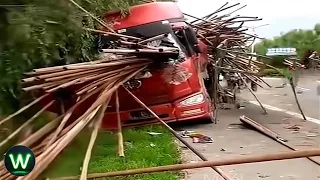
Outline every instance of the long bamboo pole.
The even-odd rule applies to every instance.
[[[279,137],[278,134],[272,131],[264,126],[253,120],[245,116],[240,116],[240,121],[243,123],[245,123],[256,129],[257,131],[265,135],[281,144],[286,147],[294,151],[298,151],[298,150],[291,146],[287,143],[286,142],[283,138]],[[320,166],[320,163],[310,157],[306,157],[306,158],[314,163],[319,166]]]
[[[155,113],[149,108],[140,100],[131,92],[127,89],[124,87],[123,87],[140,105],[146,109],[162,124],[169,130],[171,134],[172,134],[180,141],[185,145],[194,153],[201,159],[204,161],[208,161],[209,160],[205,157],[195,149],[185,140],[178,134],[166,123]],[[217,172],[220,176],[227,180],[231,180],[233,179],[219,168],[214,166],[210,167]]]
[[[53,136],[49,142],[47,142],[46,148],[50,146],[56,139],[57,137],[63,129],[64,126],[71,116],[74,110],[76,110],[77,107],[86,100],[103,89],[106,88],[107,85],[104,85],[87,94],[79,101],[66,112],[64,116],[63,114],[63,118],[58,127],[53,135]]]
[[[117,89],[115,93],[116,99],[116,107],[117,119],[118,133],[117,131],[118,139],[118,153],[120,157],[124,157],[124,149],[123,142],[122,127],[120,114],[119,99],[118,91]]]
[[[237,75],[241,78],[241,80],[245,85],[247,88],[258,102],[260,106],[264,112],[264,114],[268,114],[266,110],[259,99],[258,98],[253,91],[246,82],[240,74]]]
[[[33,180],[37,178],[44,170],[46,168],[47,168],[50,163],[71,141],[90,121],[96,114],[101,107],[101,104],[94,109],[94,110],[82,117],[83,121],[82,123],[79,123],[73,128],[64,136],[59,140],[57,141],[38,157],[36,158],[37,162],[37,163],[33,171],[32,171],[27,175],[22,177],[18,177],[17,180]]]
[[[91,106],[86,112],[73,123],[75,125],[78,121],[79,120],[87,116],[88,114],[89,113],[101,104],[104,100],[106,98],[111,94],[123,83],[130,79],[146,67],[145,65],[144,67],[140,68],[134,72],[133,72],[125,78],[115,85],[110,89],[108,88],[104,90],[101,94],[102,94]],[[96,93],[101,90],[99,89],[97,89],[91,92],[92,93]],[[78,104],[80,103],[80,101],[82,102],[86,99],[84,98],[77,103]],[[56,129],[60,131],[61,131],[61,127],[64,125],[60,125],[60,128]],[[71,107],[67,113],[70,111],[74,110]],[[58,134],[58,133],[59,132],[55,133]],[[88,95],[87,98],[89,97]],[[53,140],[52,141],[53,143]]]
[[[105,114],[105,112],[109,103],[110,99],[110,97],[102,106],[100,109],[100,111],[98,114],[96,121],[94,125],[94,128],[91,135],[89,143],[84,160],[82,167],[82,171],[81,173],[80,180],[87,180],[87,174],[89,163],[91,156],[93,147],[98,134],[99,129],[101,125],[101,123]]]
[[[188,169],[205,168],[203,167],[221,166],[232,165],[250,163],[263,162],[281,160],[301,158],[305,157],[320,156],[320,149],[315,149],[313,150],[298,151],[288,152],[273,153],[258,155],[249,155],[243,156],[224,159],[212,161],[199,162],[195,163],[181,164],[162,166],[148,168],[134,169],[121,171],[102,173],[97,173],[88,175],[89,180],[90,179],[108,177],[124,176],[142,174],[146,173],[150,173],[170,171],[176,171]],[[78,179],[78,176],[69,176],[71,177],[66,177],[51,179],[52,180],[69,180]]]
[[[87,14],[98,22],[106,28],[111,32],[115,33],[116,32],[103,21],[98,18],[86,10],[73,0],[69,0],[70,2],[76,6],[81,10]]]
[[[1,141],[0,146],[0,148],[13,138],[24,128],[34,121],[37,117],[52,105],[55,101],[56,100],[53,100],[46,105],[39,111],[37,113],[24,123],[16,130],[8,136],[5,140]]]
[[[0,121],[0,125],[6,122],[22,112],[34,105],[39,102],[45,98],[49,96],[49,94],[44,94],[44,95],[36,99],[27,105],[17,111],[4,119]]]

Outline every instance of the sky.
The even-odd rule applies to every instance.
[[[316,23],[320,23],[320,0],[251,0],[228,0],[230,1],[222,0],[178,0],[178,4],[181,10],[185,13],[198,17],[202,17],[206,15],[211,13],[227,2],[229,2],[229,5],[234,4],[239,2],[239,5],[229,10],[230,12],[244,5],[248,5],[240,10],[234,13],[233,15],[249,16],[256,16],[263,19],[263,20],[251,23],[245,23],[245,26],[254,27],[260,26],[260,27],[256,28],[254,33],[258,35],[263,38],[271,38],[280,35],[293,29],[313,29]],[[250,28],[251,33],[253,33],[253,28]],[[228,11],[227,9],[226,11],[221,13],[221,15]],[[262,25],[267,25],[265,26],[261,26]]]

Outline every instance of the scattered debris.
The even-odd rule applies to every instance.
[[[132,148],[133,147],[133,143],[128,141],[123,143],[126,144],[124,145],[128,148]]]
[[[244,126],[242,125],[244,124],[239,123],[233,123],[228,125],[228,129],[248,129]]]
[[[286,129],[290,129],[296,131],[300,130],[301,128],[297,125],[292,125],[288,127],[286,127]]]
[[[203,134],[195,132],[196,131],[181,131],[183,132],[178,133],[181,137],[186,138],[192,138],[194,144],[195,143],[212,143],[213,141],[213,139],[211,137],[203,135]]]
[[[196,132],[194,131],[182,131],[178,133],[181,137],[185,138],[189,138],[190,133],[191,134]]]
[[[205,135],[198,137],[192,137],[193,141],[193,143],[213,143],[213,139],[207,136],[203,136]]]
[[[282,88],[286,87],[286,84],[282,84],[282,85],[274,87],[275,88]]]
[[[155,136],[163,134],[164,133],[152,132],[148,132],[149,135]]]
[[[260,175],[257,177],[262,178],[269,178],[271,176],[267,175]]]
[[[319,135],[315,133],[310,133],[306,135],[308,136],[306,137],[317,137]]]

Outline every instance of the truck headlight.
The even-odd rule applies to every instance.
[[[199,94],[194,96],[193,96],[182,101],[181,101],[180,105],[183,106],[189,106],[202,103],[204,101],[204,97],[203,94]]]

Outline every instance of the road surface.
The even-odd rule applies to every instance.
[[[274,88],[259,89],[256,94],[263,104],[279,108],[284,110],[289,111],[300,113],[296,104],[293,93],[289,84],[282,88],[280,88],[285,80],[278,78],[265,78],[266,82],[267,82]],[[316,119],[320,119],[320,97],[318,93],[318,86],[320,86],[320,72],[317,74],[311,74],[313,75],[308,74],[300,78],[298,84],[296,88],[298,99],[304,112],[306,116]],[[242,96],[247,100],[251,101],[256,101],[249,91],[243,91]]]
[[[255,120],[279,134],[283,138],[289,140],[288,143],[297,149],[320,148],[320,137],[319,98],[316,92],[317,83],[316,80],[317,76],[311,78],[307,78],[299,82],[298,86],[302,92],[298,95],[302,106],[309,121],[303,121],[295,104],[294,100],[290,87],[267,89],[263,90],[259,89],[257,95],[267,107],[268,115],[263,115],[260,106],[256,105],[250,93],[246,91],[242,93],[244,108],[239,109],[219,110],[219,120],[218,124],[209,124],[192,125],[180,127],[180,130],[193,130],[213,138],[213,143],[204,144],[192,143],[191,139],[187,139],[194,147],[202,153],[210,160],[239,156],[277,152],[288,151],[292,151],[271,139],[253,130],[243,128],[239,120],[239,116],[244,115]],[[236,180],[320,180],[320,166],[304,158],[300,159],[288,160],[238,165],[219,167]],[[190,180],[220,180],[222,178],[210,168],[201,168],[203,169],[187,170],[185,179]],[[190,151],[185,148],[181,145],[185,162],[196,162],[201,160]],[[284,81],[280,79],[266,79],[273,86],[280,86]],[[314,157],[319,163],[320,157]]]

